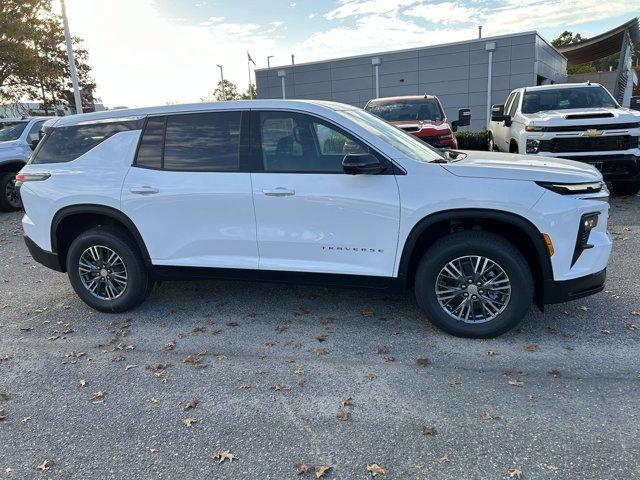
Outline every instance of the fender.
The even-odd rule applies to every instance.
[[[498,210],[469,208],[471,209],[454,209],[442,211],[429,215],[421,220],[413,227],[406,240],[404,245],[399,267],[398,278],[407,281],[412,253],[419,238],[425,230],[436,223],[453,219],[484,219],[504,222],[519,228],[526,233],[531,240],[536,250],[542,272],[542,286],[546,280],[553,280],[552,268],[545,241],[541,233],[534,224],[525,218],[513,213]]]
[[[128,216],[115,208],[97,204],[80,204],[61,208],[54,216],[51,225],[51,244],[53,253],[57,253],[57,242],[56,233],[59,225],[62,220],[70,216],[78,214],[97,214],[109,217],[122,224],[132,235],[142,255],[145,265],[150,267],[152,264],[147,248],[141,235],[136,226]]]

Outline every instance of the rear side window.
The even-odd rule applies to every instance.
[[[175,115],[167,116],[164,146],[163,168],[169,170],[198,171],[237,171],[239,167],[239,156],[241,112],[218,112]]]
[[[76,159],[117,133],[141,128],[140,122],[135,120],[116,122],[88,124],[54,128],[49,131],[35,152],[31,164],[65,163]]]
[[[137,166],[160,169],[162,166],[162,154],[166,117],[152,117],[148,119],[139,147],[136,162]]]

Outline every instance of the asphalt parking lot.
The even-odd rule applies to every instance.
[[[640,478],[640,207],[640,198],[613,198],[610,226],[615,242],[606,291],[590,298],[548,308],[544,314],[533,309],[519,330],[492,340],[462,340],[444,334],[426,322],[410,294],[395,295],[359,290],[229,282],[167,283],[155,289],[148,301],[130,314],[107,315],[90,310],[75,295],[64,276],[34,263],[23,244],[19,213],[0,215],[0,418],[0,478],[151,479],[267,479],[316,478],[315,469],[330,465],[323,478],[371,479],[377,464],[387,471],[376,478],[411,479],[595,479]],[[232,461],[213,459],[215,454],[226,450],[236,456]],[[300,462],[311,467],[307,474],[297,474]]]

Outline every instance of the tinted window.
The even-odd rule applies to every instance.
[[[368,153],[368,148],[358,141],[343,133],[336,128],[324,122],[307,115],[293,113],[273,112],[261,112],[259,116],[260,122],[261,146],[263,165],[265,171],[289,172],[343,172],[342,161],[346,153]]]
[[[617,104],[608,92],[603,87],[595,86],[589,87],[576,87],[527,91],[524,96],[523,101],[522,112],[526,114],[536,113],[540,111],[569,109],[580,108],[616,108]]]
[[[8,121],[6,122],[0,122],[0,142],[5,141],[10,141],[18,139],[24,130],[28,122],[26,121]]]
[[[34,141],[38,142],[41,138],[40,131],[45,121],[46,120],[42,120],[34,123],[29,130],[27,140],[31,145]]]
[[[438,122],[442,120],[444,116],[436,99],[426,99],[410,100],[405,100],[372,102],[367,105],[366,110],[375,115],[389,122],[406,121],[413,121],[424,120]]]
[[[123,122],[100,123],[53,128],[44,137],[34,155],[32,164],[61,163],[72,161],[84,154],[117,133],[139,128],[139,121],[127,121]]]
[[[518,92],[515,96],[513,101],[507,113],[511,116],[513,117],[517,109],[519,103],[520,97],[520,93]]]
[[[164,168],[172,170],[205,171],[231,171],[239,169],[239,149],[241,112],[215,112],[211,113],[203,113],[167,116],[166,133],[164,149]]]
[[[162,152],[164,135],[165,117],[151,117],[148,120],[142,136],[136,159],[136,165],[151,168],[161,168],[162,164]]]

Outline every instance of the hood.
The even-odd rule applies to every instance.
[[[436,122],[427,120],[411,120],[409,121],[394,121],[389,123],[408,132],[415,132],[417,131],[428,132],[434,135],[452,133],[448,122],[440,121]]]
[[[628,109],[620,108],[584,108],[580,109],[568,109],[541,111],[534,114],[525,114],[526,117],[532,121],[535,126],[566,126],[568,121],[573,125],[589,125],[619,123],[640,122],[640,112],[636,112]]]
[[[442,164],[444,168],[454,175],[465,177],[487,178],[568,183],[575,183],[590,182],[602,180],[602,174],[594,167],[584,163],[563,159],[546,157],[534,155],[523,155],[491,152],[465,151],[466,157],[446,164]]]

